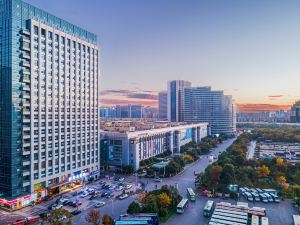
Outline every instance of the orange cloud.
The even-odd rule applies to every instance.
[[[154,107],[158,107],[158,101],[152,100],[138,100],[120,99],[101,99],[100,103],[101,103],[102,106],[112,106],[119,105],[134,104],[138,104],[143,105],[147,107],[147,106]]]
[[[291,105],[283,105],[265,104],[237,104],[237,111],[240,112],[269,112],[279,110],[289,110],[291,107]]]

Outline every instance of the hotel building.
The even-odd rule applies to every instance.
[[[99,84],[98,63],[99,57],[96,35],[19,0],[0,0],[0,66],[1,70],[0,97],[0,206],[12,209],[17,209],[25,206],[34,201],[39,201],[42,197],[63,191],[65,186],[76,180],[80,182],[86,177],[95,176],[99,173],[100,162],[99,139]]]

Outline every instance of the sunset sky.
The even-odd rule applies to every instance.
[[[242,111],[246,111],[250,108],[258,111],[282,108],[286,109],[300,97],[300,1],[253,0],[249,1],[223,0],[213,0],[207,1],[193,0],[52,0],[25,0],[25,1],[48,11],[97,34],[101,56],[101,99],[103,105],[108,105],[130,103],[140,103],[156,107],[157,101],[157,92],[166,89],[167,80],[182,79],[191,81],[194,86],[210,86],[214,89],[220,89],[233,96]]]

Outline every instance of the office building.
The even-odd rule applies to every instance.
[[[100,107],[100,117],[103,118],[116,118],[116,108],[114,107]]]
[[[297,101],[291,108],[291,112],[290,121],[293,123],[300,123],[300,101]]]
[[[144,108],[144,106],[140,105],[117,105],[116,108],[116,118],[143,118]]]
[[[184,110],[183,117],[185,122],[205,122],[209,123],[210,128],[212,134],[219,134],[223,133],[229,135],[234,135],[236,131],[236,117],[235,106],[233,102],[232,97],[224,95],[223,91],[212,91],[210,87],[188,87],[184,89]]]
[[[164,92],[159,92],[158,97],[159,105],[158,114],[158,118],[164,120],[168,119],[168,96],[167,92],[163,91]]]
[[[172,122],[179,122],[183,121],[184,101],[183,92],[186,87],[190,87],[191,83],[187,81],[179,80],[175,80],[173,81],[169,81],[168,83],[167,96],[168,100],[167,98],[168,106],[167,104],[168,116],[168,120]]]
[[[88,176],[93,176],[99,173],[100,154],[99,149],[99,121],[98,58],[97,39],[96,35],[19,0],[0,0],[0,64],[1,68],[0,99],[0,205],[9,209],[17,209],[25,206],[34,201],[39,201],[42,197],[63,191],[76,180],[80,182]]]
[[[237,122],[241,123],[246,122],[256,122],[275,123],[286,123],[290,122],[291,111],[277,110],[276,111],[268,112],[241,112],[237,113]]]
[[[149,107],[144,107],[143,118],[148,119],[157,119],[158,117],[158,109],[157,107],[153,107],[147,106]]]
[[[101,150],[104,153],[101,156],[101,161],[106,162],[110,166],[117,166],[132,165],[135,171],[139,168],[140,161],[152,157],[169,150],[173,153],[180,153],[180,147],[190,142],[199,143],[203,137],[207,137],[207,131],[208,123],[202,123],[193,124],[183,123],[171,123],[163,121],[131,120],[107,120],[101,122],[102,143]]]

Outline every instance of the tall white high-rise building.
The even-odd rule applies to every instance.
[[[1,70],[0,101],[0,185],[1,203],[5,208],[14,209],[26,206],[32,201],[36,201],[45,196],[60,192],[71,185],[75,181],[81,181],[89,176],[99,175],[100,160],[99,141],[99,86],[98,61],[99,57],[96,35],[30,5],[20,0],[0,0],[0,66]]]
[[[174,80],[168,82],[167,96],[168,106],[168,120],[172,122],[179,122],[183,121],[184,101],[183,92],[186,87],[190,87],[191,86],[191,82],[182,80]]]

